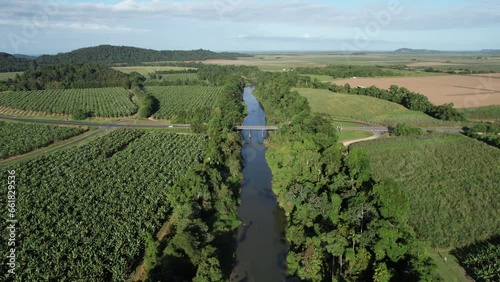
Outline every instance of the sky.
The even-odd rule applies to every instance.
[[[266,0],[49,0],[0,0],[0,52],[35,55],[65,52],[80,48],[104,44],[134,46],[159,50],[179,50],[206,49],[218,51],[340,51],[393,50],[404,47],[410,48],[458,51],[463,50],[500,49],[500,0],[494,0],[328,0],[296,0],[288,1]]]

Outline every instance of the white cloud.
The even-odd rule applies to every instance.
[[[274,36],[252,35],[246,35],[242,36],[238,35],[235,39],[250,41],[269,41],[276,42],[299,43],[316,43],[339,44],[346,44],[355,45],[356,38],[352,38],[324,37],[312,36],[307,34],[300,36]],[[368,40],[370,44],[402,44],[406,42],[398,41],[381,40],[373,38]]]
[[[176,18],[187,18],[197,20],[219,21],[253,23],[270,23],[287,24],[292,26],[353,27],[358,27],[362,28],[368,23],[376,20],[374,14],[388,9],[384,5],[372,6],[367,6],[360,9],[346,9],[337,7],[333,4],[318,4],[311,1],[285,1],[261,2],[254,0],[225,0],[205,1],[197,0],[181,2],[177,1],[155,0],[143,1],[125,0],[114,4],[95,3],[57,4],[57,13],[49,16],[49,21],[57,23],[80,23],[77,28],[99,31],[112,29],[116,21],[120,21],[126,24],[113,30],[118,31],[132,31],[137,30],[131,27],[135,21],[152,21]],[[450,29],[489,26],[500,24],[500,6],[497,1],[491,1],[478,0],[487,4],[480,5],[475,1],[466,5],[449,7],[445,10],[436,10],[431,6],[427,8],[414,8],[402,2],[402,12],[391,16],[390,24],[384,29],[417,30]],[[11,1],[3,1],[0,13],[1,19],[18,21],[21,17],[30,19],[42,13],[50,5],[58,2],[47,0],[38,7],[33,7],[33,2],[25,0]],[[107,26],[109,28],[96,28],[92,25]]]

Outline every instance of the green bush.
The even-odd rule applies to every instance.
[[[91,117],[91,113],[83,110],[81,109],[75,109],[72,114],[72,118],[75,120],[84,120],[90,117]]]
[[[400,123],[396,125],[396,126],[392,131],[392,135],[399,136],[419,135],[423,134],[423,131],[419,128],[417,128],[411,127],[404,123]]]

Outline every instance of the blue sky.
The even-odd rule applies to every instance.
[[[403,47],[448,50],[500,49],[500,0],[443,0],[439,1],[421,0],[361,0],[357,1],[313,0],[280,1],[274,0],[51,0],[0,0],[0,32],[3,39],[0,43],[0,51],[12,53],[38,54],[64,52],[83,47],[106,44],[135,46],[160,50],[169,49],[181,49],[186,50],[203,48],[218,51],[267,51],[280,50],[297,51],[392,50]]]

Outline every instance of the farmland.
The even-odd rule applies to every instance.
[[[195,73],[176,73],[172,74],[159,74],[157,75],[159,80],[162,80],[172,82],[181,81],[185,81],[189,80],[190,81],[194,81],[198,80],[197,74]]]
[[[425,77],[391,78],[364,78],[335,80],[334,83],[341,85],[348,83],[353,87],[358,86],[368,87],[373,85],[379,88],[388,89],[392,85],[396,85],[427,96],[432,103],[439,105],[447,103],[453,103],[455,108],[469,108],[493,105],[500,105],[500,78],[494,74],[483,74],[479,75],[456,75]]]
[[[121,281],[125,280],[134,261],[144,248],[145,234],[152,234],[158,230],[171,209],[166,194],[177,178],[203,159],[206,144],[204,136],[179,135],[159,132],[149,132],[130,130],[116,130],[107,136],[93,141],[86,145],[51,154],[11,168],[18,172],[17,191],[17,211],[19,224],[23,226],[19,235],[22,241],[16,252],[19,259],[18,279],[24,281],[38,280]],[[2,231],[1,244],[6,245],[6,233]],[[3,220],[2,230],[6,227]]]
[[[92,114],[93,116],[102,117],[111,117],[128,116],[133,114],[138,110],[131,99],[131,95],[126,89],[115,87],[117,88],[95,88],[79,89],[57,90],[47,90],[20,92],[0,92],[0,105],[21,110],[30,111],[37,111],[49,113],[66,114],[71,114],[78,110],[82,110]]]
[[[432,246],[443,249],[465,246],[474,242],[487,239],[500,232],[498,197],[498,184],[500,180],[500,151],[481,142],[459,135],[436,135],[432,134],[423,136],[382,139],[352,145],[354,149],[364,149],[368,153],[371,164],[373,174],[376,180],[391,178],[401,182],[410,200],[410,223],[420,237],[430,241]]]
[[[475,244],[462,248],[453,251],[453,254],[458,257],[461,263],[468,271],[475,280],[480,282],[487,281],[500,281],[500,239],[498,236],[487,241]]]
[[[152,116],[159,119],[171,119],[178,123],[185,123],[194,115],[200,115],[202,119],[206,120],[210,115],[211,111],[215,107],[224,87],[194,86],[152,86],[146,88],[147,92],[157,99],[159,103],[159,110]]]
[[[487,54],[481,54],[470,52],[432,53],[397,54],[390,52],[368,52],[362,55],[355,55],[348,52],[281,52],[279,53],[255,53],[253,57],[240,57],[237,61],[231,60],[207,60],[202,63],[207,63],[225,65],[249,65],[256,66],[265,71],[280,71],[283,69],[287,69],[299,67],[322,67],[331,64],[340,65],[363,65],[391,67],[396,65],[401,66],[407,66],[415,70],[419,71],[417,75],[427,76],[435,76],[431,73],[419,72],[428,67],[445,70],[452,69],[467,69],[477,71],[493,71],[500,72],[500,60]],[[483,57],[478,60],[478,56]]]
[[[301,95],[307,98],[313,111],[328,114],[336,118],[355,120],[364,122],[389,126],[394,126],[398,123],[403,122],[413,126],[434,126],[448,124],[433,118],[423,113],[415,111],[411,111],[400,105],[372,97],[334,93],[328,90],[324,90],[304,88],[295,88]]]
[[[86,131],[82,128],[53,126],[36,124],[16,123],[0,122],[0,136],[2,136],[2,141],[0,145],[0,159],[4,159],[29,152],[36,149],[47,146],[55,142],[64,140],[82,133]]]

